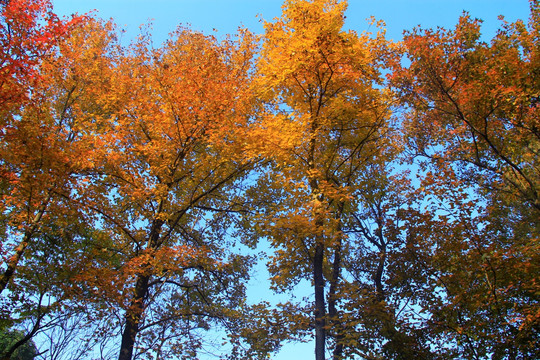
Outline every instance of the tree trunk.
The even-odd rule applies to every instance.
[[[342,360],[343,346],[342,342],[343,336],[343,330],[338,318],[337,317],[337,302],[336,293],[341,271],[341,238],[334,250],[334,258],[332,275],[329,292],[328,309],[329,307],[329,318],[332,324],[332,328],[334,332],[335,347],[333,351],[333,360]]]
[[[328,299],[328,306],[329,320],[331,323],[331,328],[333,331],[333,335],[335,343],[335,347],[333,351],[333,360],[341,360],[343,356],[343,327],[337,313],[337,297],[338,287],[341,275],[341,262],[342,258],[341,255],[343,238],[341,234],[342,228],[341,218],[344,207],[344,203],[340,202],[336,210],[336,221],[337,219],[336,234],[337,238],[334,247],[334,260],[332,266],[332,273],[330,281],[330,285]]]
[[[324,268],[324,255],[325,245],[324,236],[321,232],[324,223],[321,213],[321,208],[323,201],[323,194],[320,192],[318,179],[314,176],[316,168],[315,163],[315,152],[317,140],[317,134],[319,126],[318,119],[318,111],[321,107],[320,101],[315,112],[311,111],[312,121],[308,156],[307,157],[309,170],[308,175],[309,183],[312,197],[317,203],[315,207],[314,217],[315,233],[315,249],[313,261],[313,275],[315,298],[314,321],[315,319],[315,356],[316,360],[325,360],[326,330],[326,311],[323,266]]]
[[[315,250],[315,253],[313,263],[313,269],[315,293],[315,309],[314,313],[315,317],[315,356],[316,360],[325,360],[326,320],[325,322],[326,308],[324,294],[323,260],[324,254],[324,245],[320,239],[318,239]]]
[[[19,261],[29,243],[31,236],[32,231],[27,231],[24,236],[22,240],[15,249],[15,253],[9,258],[6,269],[0,278],[0,295],[4,291],[7,285],[13,276],[17,267]]]
[[[118,360],[131,360],[136,337],[139,331],[139,324],[145,309],[145,305],[144,301],[149,289],[149,283],[150,275],[140,275],[137,279],[135,290],[135,294],[131,302],[130,307],[126,310],[125,317],[125,327],[122,336],[121,346]]]
[[[125,316],[125,327],[123,332],[120,350],[118,360],[131,360],[133,355],[133,349],[139,329],[140,322],[143,316],[146,306],[145,301],[148,295],[150,286],[149,286],[151,274],[144,273],[137,276],[137,280],[135,286],[135,292],[129,307],[126,311]],[[160,234],[164,221],[157,219],[153,221],[148,241],[147,249],[156,250],[160,244]],[[159,210],[161,211],[162,207],[162,203],[160,202]]]
[[[30,224],[29,228],[25,232],[24,237],[15,249],[15,253],[12,255],[8,261],[6,270],[4,272],[0,277],[0,294],[4,291],[15,272],[18,265],[19,261],[30,242],[31,238],[36,230],[40,221],[51,198],[51,195],[49,194],[42,204],[34,218]]]

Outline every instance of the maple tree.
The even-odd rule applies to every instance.
[[[16,122],[8,130],[2,156],[5,166],[14,175],[5,186],[4,204],[12,227],[22,229],[29,224],[15,262],[19,275],[10,281],[7,309],[17,315],[17,323],[30,322],[30,336],[63,320],[67,312],[82,319],[81,331],[92,331],[95,335],[89,343],[108,340],[112,323],[124,329],[119,358],[131,358],[135,342],[143,352],[145,345],[164,356],[169,353],[195,353],[200,346],[197,332],[225,319],[241,300],[250,258],[224,251],[227,228],[237,211],[235,199],[242,190],[236,182],[245,175],[252,165],[238,141],[250,116],[250,94],[247,90],[249,65],[253,50],[251,35],[243,31],[236,44],[232,39],[223,42],[182,28],[163,48],[151,50],[145,37],[128,52],[117,45],[111,24],[88,18],[86,22],[66,36],[39,66],[40,83],[33,88],[31,103],[12,115]],[[164,333],[156,339],[156,326]],[[16,202],[28,201],[28,207]],[[5,239],[16,238],[14,232]]]
[[[73,291],[82,304],[94,299],[92,318],[106,318],[103,337],[113,340],[106,335],[111,328],[121,329],[118,359],[129,359],[150,349],[162,356],[173,354],[194,357],[200,347],[199,332],[223,321],[241,301],[251,257],[234,253],[226,233],[241,203],[236,200],[243,190],[238,181],[247,175],[252,163],[240,140],[251,114],[252,95],[249,91],[249,72],[253,49],[252,36],[246,31],[241,32],[237,40],[218,40],[186,28],[179,28],[162,48],[152,49],[147,36],[142,36],[128,51],[114,58],[114,66],[95,69],[101,76],[111,71],[111,82],[92,89],[86,95],[91,105],[77,110],[75,114],[82,138],[92,139],[92,146],[86,156],[89,170],[80,173],[79,182],[87,184],[75,193],[65,194],[67,199],[85,212],[94,229],[93,245],[87,250],[78,254],[70,265],[79,270]]]
[[[409,109],[403,122],[408,151],[420,159],[421,192],[434,199],[428,210],[415,214],[415,224],[410,222],[410,253],[429,275],[422,280],[425,289],[419,292],[424,302],[423,309],[432,316],[427,328],[433,336],[443,336],[457,345],[452,350],[471,358],[483,358],[491,354],[496,358],[526,358],[538,356],[538,282],[534,274],[538,274],[538,198],[540,168],[538,162],[538,27],[539,3],[531,0],[531,16],[528,25],[520,21],[513,23],[505,22],[489,44],[480,40],[480,22],[464,14],[453,30],[416,29],[406,34],[404,42],[410,62],[409,66],[395,68],[394,81]]]
[[[264,209],[259,217],[252,220],[260,223],[258,235],[268,237],[275,251],[269,265],[274,288],[278,290],[290,289],[301,280],[310,280],[314,290],[312,325],[315,330],[315,359],[325,359],[326,345],[330,338],[334,341],[334,359],[342,358],[346,331],[346,322],[340,309],[343,257],[348,248],[346,235],[343,230],[344,222],[354,211],[356,192],[363,192],[358,178],[370,163],[384,161],[388,143],[390,95],[378,87],[383,83],[380,70],[391,54],[382,32],[373,38],[368,34],[359,35],[352,31],[342,31],[347,2],[343,1],[285,1],[282,17],[264,24],[266,31],[257,70],[259,74],[256,84],[260,98],[266,102],[267,112],[254,132],[260,140],[257,144],[260,152],[273,161],[272,167],[260,181],[261,186],[255,191],[265,194]]]
[[[92,77],[90,62],[94,62],[97,49],[107,44],[107,36],[102,36],[101,41],[90,46],[80,39],[89,38],[85,33],[95,33],[102,26],[96,21],[85,17],[69,33],[56,40],[55,46],[42,56],[37,67],[40,81],[34,84],[26,102],[19,108],[13,108],[4,119],[9,121],[4,128],[1,151],[3,176],[2,203],[4,232],[2,242],[5,268],[2,273],[3,307],[2,326],[29,324],[25,337],[27,341],[52,323],[57,315],[61,316],[70,296],[63,291],[65,281],[71,281],[62,261],[81,248],[71,233],[84,225],[85,217],[82,211],[66,200],[65,194],[79,191],[85,185],[79,181],[78,175],[88,169],[88,165],[81,161],[88,153],[91,143],[82,138],[78,132],[79,124],[73,116],[76,100],[86,100],[85,95],[91,87],[105,85]],[[78,41],[76,52],[66,44]],[[76,74],[85,74],[86,81],[81,77]]]
[[[15,271],[20,258],[37,228],[46,209],[50,204],[52,195],[50,189],[44,189],[42,185],[58,183],[55,179],[47,178],[46,172],[55,173],[59,165],[47,159],[54,150],[54,137],[60,135],[58,130],[61,126],[40,118],[42,94],[39,90],[46,87],[46,80],[40,76],[39,65],[68,31],[82,21],[83,17],[74,17],[70,20],[60,20],[52,11],[52,6],[49,1],[32,1],[12,0],[1,5],[0,38],[2,42],[0,57],[0,105],[2,146],[1,151],[2,206],[4,238],[13,237],[13,231],[22,235],[11,250],[12,241],[3,241],[2,255],[7,256],[6,267],[0,278],[0,293],[4,290]]]

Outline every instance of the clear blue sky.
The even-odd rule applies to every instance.
[[[118,27],[126,31],[124,36],[127,43],[139,33],[139,26],[152,20],[154,43],[159,44],[167,38],[169,32],[173,31],[178,24],[189,25],[194,29],[211,34],[215,28],[221,35],[235,32],[239,26],[244,26],[257,33],[262,33],[263,28],[257,15],[267,20],[280,16],[282,1],[278,0],[52,0],[58,15],[69,15],[73,13],[84,13],[94,10],[100,18],[113,18]],[[484,20],[483,28],[484,40],[489,40],[495,33],[500,24],[497,15],[504,15],[507,21],[512,22],[518,19],[527,20],[529,12],[528,0],[349,0],[346,27],[361,32],[369,29],[366,18],[373,16],[386,22],[388,37],[395,40],[401,40],[402,31],[420,25],[425,28],[440,26],[448,28],[453,27],[464,10],[468,11],[471,16]],[[288,344],[272,359],[279,360],[298,360],[313,358],[313,344]],[[271,293],[265,290],[266,284],[254,295],[262,300],[267,300]],[[264,272],[259,275],[264,277]]]
[[[152,19],[155,44],[166,39],[168,33],[175,29],[178,24],[190,24],[193,29],[209,33],[216,29],[221,34],[235,32],[238,26],[243,25],[258,33],[262,33],[262,27],[256,15],[261,15],[266,21],[280,15],[282,0],[101,0],[53,0],[56,12],[62,15],[68,15],[75,12],[84,13],[95,9],[101,18],[113,18],[119,26],[127,31],[127,37],[133,37],[138,33],[140,25]],[[509,22],[519,18],[526,20],[528,16],[528,0],[349,0],[349,8],[347,14],[347,27],[359,32],[369,29],[365,19],[372,15],[386,22],[389,37],[395,40],[400,40],[403,29],[409,29],[420,24],[425,27],[445,26],[450,27],[454,25],[463,10],[469,11],[472,16],[484,20],[485,34],[491,38],[500,22],[496,19],[498,15],[503,14]]]

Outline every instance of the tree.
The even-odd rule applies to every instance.
[[[98,83],[91,70],[96,52],[109,42],[107,36],[101,36],[101,42],[91,45],[80,40],[88,34],[95,33],[104,27],[96,20],[86,18],[57,40],[36,63],[34,70],[39,73],[39,81],[35,82],[25,101],[19,108],[12,108],[5,118],[0,155],[2,163],[2,225],[5,230],[2,239],[3,265],[1,281],[2,297],[2,323],[28,329],[24,336],[27,341],[53,324],[57,316],[64,316],[63,311],[71,296],[64,291],[64,283],[73,280],[66,271],[65,261],[82,248],[81,244],[90,237],[85,221],[84,213],[67,201],[64,194],[81,192],[84,183],[78,181],[80,173],[87,171],[88,165],[80,161],[88,154],[91,144],[80,137],[78,131],[79,124],[73,116],[76,100],[83,100],[89,88],[103,86],[104,82]],[[66,44],[78,41],[77,51]],[[86,75],[86,81],[77,76],[77,71]]]
[[[269,267],[274,287],[279,290],[291,289],[302,279],[311,281],[315,295],[312,317],[315,334],[315,359],[324,359],[326,345],[330,338],[334,340],[334,359],[342,359],[346,327],[342,314],[338,310],[341,297],[342,259],[348,248],[346,235],[343,231],[344,224],[354,211],[354,193],[362,191],[358,177],[371,162],[383,162],[388,145],[389,94],[381,89],[382,80],[380,69],[391,57],[382,32],[372,39],[369,34],[360,35],[342,30],[347,3],[343,1],[285,1],[282,17],[264,25],[266,31],[257,70],[259,74],[256,84],[259,95],[266,103],[268,110],[256,131],[259,151],[273,161],[273,166],[261,181],[262,187],[256,190],[267,197],[259,222],[260,235],[268,237],[275,251]]]
[[[5,289],[16,269],[20,259],[51,202],[51,191],[41,187],[44,183],[55,184],[56,180],[45,178],[43,173],[54,172],[56,166],[62,166],[50,159],[44,162],[47,150],[50,150],[53,137],[58,135],[58,127],[40,118],[40,88],[46,87],[38,69],[42,61],[64,36],[77,24],[82,21],[82,17],[74,17],[70,20],[60,20],[52,11],[52,6],[49,1],[12,0],[1,5],[0,26],[0,78],[1,184],[2,198],[3,246],[0,250],[3,255],[9,254],[0,278],[0,293]],[[42,179],[38,179],[38,172],[42,173]],[[35,137],[36,130],[42,133]],[[6,238],[14,238],[19,240],[12,241]],[[8,249],[12,244],[14,249]]]
[[[86,22],[66,36],[39,64],[40,83],[32,89],[32,101],[13,114],[14,125],[9,127],[2,153],[5,169],[14,175],[5,182],[5,214],[10,228],[30,227],[16,261],[20,276],[10,286],[8,312],[17,313],[17,322],[33,322],[29,335],[64,326],[66,314],[83,319],[75,324],[83,332],[93,331],[88,342],[110,347],[115,331],[122,331],[119,358],[132,358],[135,343],[142,352],[151,349],[160,357],[175,355],[193,356],[202,345],[201,332],[209,329],[212,324],[225,324],[243,300],[243,287],[252,258],[233,253],[234,240],[228,233],[242,204],[240,181],[254,165],[240,141],[252,113],[252,96],[248,89],[251,59],[254,48],[252,36],[246,31],[241,32],[237,41],[220,41],[181,27],[163,48],[152,50],[145,36],[130,49],[121,49],[116,43],[112,25],[88,18]],[[66,328],[67,337],[74,331]]]
[[[410,62],[409,66],[395,68],[394,79],[409,110],[404,119],[404,131],[411,154],[421,160],[421,190],[432,198],[430,210],[414,215],[409,222],[409,254],[429,275],[422,280],[424,289],[417,293],[431,317],[428,326],[432,336],[444,336],[448,342],[454,342],[454,356],[461,353],[470,358],[483,358],[491,354],[495,358],[537,358],[539,324],[538,311],[538,285],[534,275],[538,273],[539,204],[538,199],[540,168],[538,162],[539,135],[538,130],[538,1],[531,1],[531,18],[528,26],[520,21],[511,24],[505,22],[490,44],[480,41],[480,22],[464,14],[454,30],[416,29],[405,35],[404,43]]]
[[[194,357],[201,346],[200,332],[225,321],[242,302],[250,257],[237,254],[233,251],[234,240],[227,233],[242,203],[237,199],[243,192],[240,182],[249,172],[254,163],[243,149],[241,138],[250,119],[252,104],[249,82],[253,43],[251,35],[243,31],[236,42],[232,40],[218,42],[215,38],[180,27],[163,47],[152,50],[148,38],[143,36],[128,52],[114,58],[114,67],[97,70],[105,74],[111,71],[113,81],[106,86],[92,89],[86,104],[75,112],[80,137],[93,140],[85,159],[89,169],[78,178],[87,185],[75,193],[64,193],[65,198],[84,212],[94,231],[91,248],[71,259],[73,270],[78,269],[77,289],[71,289],[81,303],[93,301],[91,318],[106,318],[104,333],[96,336],[112,339],[110,330],[121,331],[118,359],[130,359],[140,353],[152,351],[159,357],[176,356]],[[92,43],[100,39],[92,36]]]

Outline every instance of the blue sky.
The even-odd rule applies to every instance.
[[[260,19],[270,20],[280,15],[282,0],[88,0],[53,0],[56,13],[60,15],[69,15],[73,13],[84,13],[95,10],[98,16],[105,19],[113,18],[119,28],[125,30],[124,39],[127,43],[139,33],[139,26],[151,21],[153,25],[152,34],[156,45],[164,41],[167,37],[179,24],[188,25],[195,30],[211,33],[216,29],[219,34],[234,33],[239,26],[244,26],[257,33],[262,33],[263,29]],[[349,0],[346,26],[358,32],[369,30],[367,19],[372,15],[386,22],[388,38],[400,41],[403,31],[419,25],[425,28],[440,26],[448,28],[453,27],[464,10],[468,11],[472,17],[481,18],[484,22],[482,27],[485,41],[489,40],[495,33],[500,24],[497,15],[504,15],[506,20],[510,22],[520,19],[527,20],[529,11],[528,0]],[[287,345],[272,359],[279,360],[295,360],[313,357],[313,343]],[[255,286],[255,297],[265,300],[272,294],[266,290],[266,284],[257,290]],[[258,275],[264,278],[264,270]]]
[[[75,12],[82,13],[95,10],[101,18],[113,18],[120,28],[125,30],[128,39],[138,34],[140,25],[152,20],[155,43],[160,43],[167,38],[167,34],[175,29],[178,24],[190,24],[193,29],[209,33],[216,29],[219,34],[233,33],[241,24],[258,33],[262,33],[262,25],[256,15],[261,15],[266,21],[280,15],[282,0],[102,0],[53,0],[56,12],[62,15],[68,15]],[[519,18],[525,20],[528,16],[528,0],[368,0],[350,0],[347,15],[347,27],[361,32],[369,29],[366,19],[372,15],[386,22],[388,36],[395,40],[400,40],[403,29],[409,29],[420,24],[425,27],[433,27],[437,26],[452,27],[464,9],[469,11],[472,16],[484,20],[484,32],[489,39],[500,23],[497,19],[498,15],[503,14],[509,22]]]

